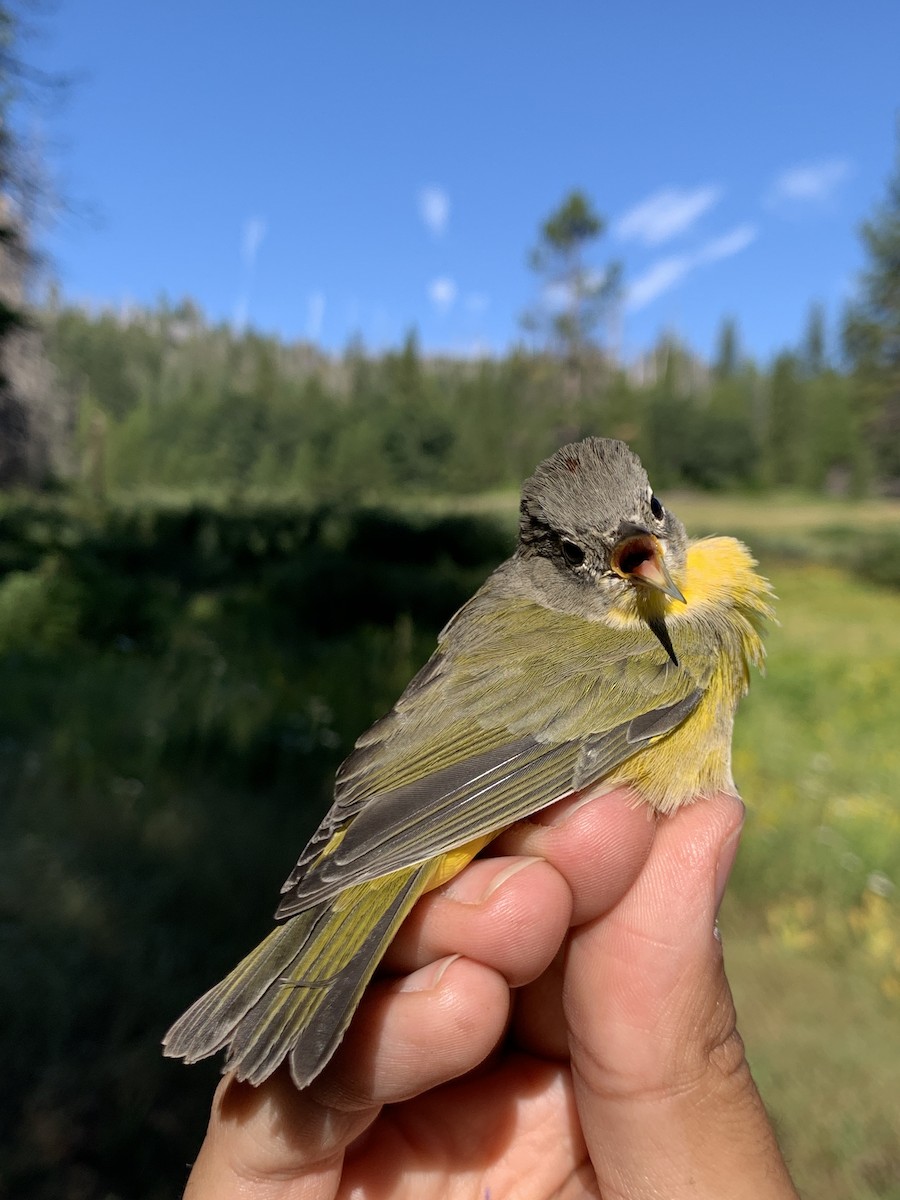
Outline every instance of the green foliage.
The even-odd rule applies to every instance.
[[[867,438],[872,458],[880,475],[896,480],[900,477],[900,122],[898,118],[895,172],[888,183],[886,198],[870,220],[863,225],[861,233],[869,264],[860,281],[860,298],[848,307],[844,327],[845,349],[853,365],[860,392],[865,405]]]
[[[604,222],[594,210],[591,203],[581,191],[572,191],[557,210],[546,219],[541,228],[542,241],[546,247],[556,252],[565,254],[577,251],[586,243],[600,235],[604,229]]]
[[[653,477],[668,488],[686,485],[707,489],[758,488],[775,484],[842,493],[863,493],[872,481],[866,417],[856,381],[829,368],[813,371],[810,359],[784,353],[766,373],[740,357],[734,325],[724,326],[717,366],[711,371],[670,338],[658,344],[644,379],[584,359],[575,378],[571,362],[522,352],[476,362],[424,358],[412,333],[401,348],[373,358],[354,345],[342,359],[327,360],[314,349],[206,324],[196,309],[186,304],[117,318],[67,308],[48,318],[49,345],[59,372],[80,403],[77,434],[81,484],[90,496],[178,492],[205,497],[286,496],[308,503],[378,503],[400,494],[449,494],[517,486],[539,460],[566,440],[594,433],[623,437],[637,447]]]
[[[849,560],[855,567],[861,577],[883,586],[900,589],[900,532],[895,531],[879,532],[863,531],[854,537],[852,548],[848,556]]]
[[[814,376],[819,375],[825,368],[827,360],[826,345],[825,320],[824,310],[821,304],[815,303],[810,308],[806,330],[803,341],[802,354],[806,367],[810,374]]]
[[[808,423],[805,400],[806,392],[802,384],[799,362],[794,354],[784,352],[775,360],[770,383],[769,423],[767,431],[768,451],[771,473],[771,482],[778,486],[803,486],[806,482],[806,460],[808,449]]]
[[[722,324],[719,331],[717,348],[712,369],[717,379],[722,380],[732,379],[737,373],[739,366],[739,349],[737,325],[733,318],[727,318]]]
[[[805,481],[811,489],[841,495],[862,495],[869,489],[871,470],[857,393],[852,380],[828,368],[806,381],[805,387],[808,421],[808,437]]]
[[[737,369],[736,359],[728,360],[736,348],[723,346],[724,358],[702,400],[685,380],[690,366],[683,349],[674,342],[666,346],[665,367],[657,383],[648,391],[642,415],[642,431],[633,440],[657,486],[671,488],[685,485],[706,490],[716,490],[730,487],[752,487],[758,482],[760,449],[754,428],[754,403],[756,383],[752,372]],[[723,334],[727,343],[729,336],[727,326]]]
[[[77,588],[61,574],[58,559],[48,557],[32,571],[12,571],[0,581],[0,654],[26,649],[31,652],[53,652],[73,642],[78,623],[79,596]]]

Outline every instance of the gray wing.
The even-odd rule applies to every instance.
[[[337,831],[324,825],[285,885],[285,895],[275,915],[282,920],[336,894],[345,888],[412,865],[500,830],[605,776],[642,747],[674,730],[693,710],[704,692],[698,689],[675,703],[648,711],[601,734],[549,746],[531,737],[519,738],[474,755],[402,785],[360,799],[352,820],[346,824],[340,841],[327,857],[318,857]]]

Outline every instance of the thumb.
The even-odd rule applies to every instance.
[[[737,797],[721,795],[661,819],[650,855],[635,885],[609,914],[573,933],[566,969],[565,1002],[577,1101],[587,1144],[602,1193],[640,1200],[665,1196],[670,1200],[797,1199],[748,1068],[724,969],[721,943],[715,934],[715,915],[736,853],[744,809]]]

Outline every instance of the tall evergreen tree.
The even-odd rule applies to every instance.
[[[716,378],[722,380],[732,378],[738,371],[740,349],[736,321],[731,316],[723,320],[719,330],[716,353],[713,365],[713,371]]]
[[[608,316],[620,292],[621,270],[618,264],[610,263],[602,270],[588,263],[588,251],[605,231],[605,222],[583,191],[573,190],[542,224],[537,245],[530,253],[529,264],[541,279],[541,294],[538,306],[524,315],[523,324],[532,331],[549,333],[553,346],[562,353],[569,364],[581,369],[587,352],[595,347],[599,327]]]
[[[769,422],[767,443],[767,459],[771,477],[769,482],[779,485],[801,487],[807,484],[808,433],[805,409],[805,392],[799,370],[797,356],[785,351],[777,357],[772,369],[769,390]]]
[[[869,263],[861,277],[859,299],[847,309],[844,326],[844,346],[854,369],[864,409],[865,428],[876,473],[900,488],[900,123],[898,119],[895,171],[888,182],[887,195],[870,220],[862,224],[861,235]]]
[[[820,375],[827,365],[825,324],[824,307],[818,302],[812,305],[809,312],[802,347],[802,356],[808,372],[814,376]]]
[[[0,2],[0,487],[41,483],[61,464],[69,424],[43,350],[41,335],[30,315],[27,297],[29,277],[35,262],[29,240],[29,221],[40,189],[18,130],[17,119],[26,70],[17,52],[21,34],[19,17],[13,5]],[[57,81],[28,70],[27,77],[32,89],[55,89]]]

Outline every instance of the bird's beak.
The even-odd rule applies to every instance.
[[[620,528],[618,541],[614,547],[611,558],[611,566],[621,577],[651,587],[680,602],[686,603],[684,596],[674,581],[666,565],[663,546],[657,537],[642,527],[628,524]]]

